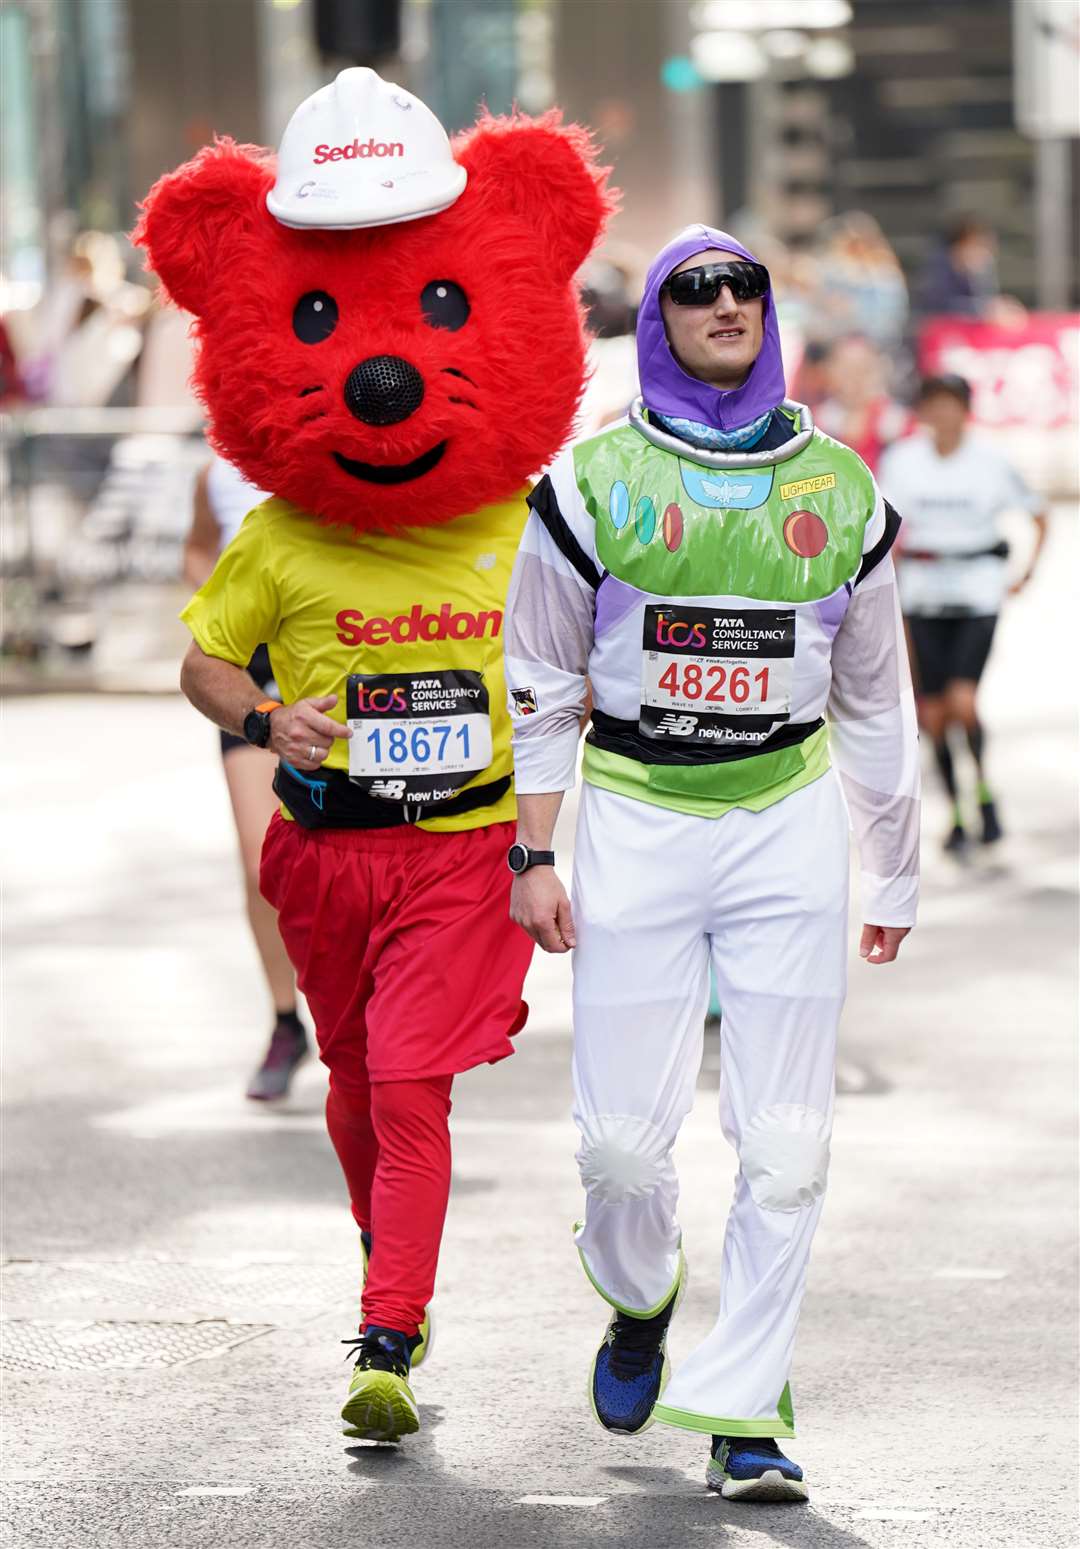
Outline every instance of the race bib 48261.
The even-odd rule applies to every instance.
[[[353,734],[349,744],[349,776],[373,797],[412,804],[433,805],[453,797],[460,788],[492,763],[492,737],[488,693],[479,672],[447,670],[422,674],[395,673],[348,676],[346,691],[347,722]]]
[[[645,609],[643,639],[642,698],[639,727],[643,735],[687,746],[704,747],[735,743],[751,744],[764,741],[776,723],[790,719],[795,647],[795,609],[721,609],[679,604],[650,604]]]

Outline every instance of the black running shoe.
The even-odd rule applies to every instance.
[[[678,1285],[662,1309],[650,1318],[638,1318],[616,1311],[610,1321],[605,1338],[593,1361],[589,1386],[592,1409],[599,1422],[606,1430],[634,1435],[652,1424],[652,1411],[670,1375],[670,1366],[666,1351],[667,1330],[681,1299],[686,1279],[684,1259]]]
[[[275,1027],[263,1062],[253,1074],[246,1090],[247,1099],[255,1101],[273,1101],[286,1096],[297,1068],[308,1055],[307,1036],[302,1032],[298,1033],[286,1024],[279,1022]]]
[[[968,841],[965,829],[957,822],[952,828],[944,843],[943,848],[946,853],[960,855],[966,851]]]
[[[982,826],[981,840],[983,844],[993,844],[1004,837],[1004,832],[997,814],[995,804],[992,799],[979,803],[979,809]]]

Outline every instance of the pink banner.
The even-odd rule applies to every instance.
[[[973,413],[978,422],[989,427],[1026,427],[1030,429],[1056,429],[1076,424],[1080,402],[1080,314],[1031,313],[1012,327],[953,317],[933,317],[924,324],[919,341],[919,367],[924,374],[957,373],[969,381],[973,391]]]

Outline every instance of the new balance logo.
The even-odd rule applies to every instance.
[[[373,780],[369,788],[371,796],[394,801],[400,801],[404,799],[406,791],[406,780]]]
[[[678,737],[689,736],[695,731],[698,723],[698,717],[690,715],[678,715],[669,713],[662,716],[656,728],[658,734],[665,734]]]

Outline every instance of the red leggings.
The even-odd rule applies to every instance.
[[[510,875],[504,862],[514,825],[435,835],[416,828],[306,831],[277,817],[270,824],[262,852],[262,892],[278,912],[278,927],[315,1020],[321,1058],[330,1071],[327,1125],[346,1178],[354,1217],[375,1243],[363,1299],[363,1321],[414,1334],[432,1294],[452,1170],[448,1121],[453,1074],[512,1053],[511,1035],[525,1022],[521,988],[533,946],[509,917]]]
[[[452,1075],[357,1085],[360,1071],[352,1070],[347,1088],[331,1078],[326,1108],[328,1130],[345,1175],[354,1218],[362,1229],[373,1233],[373,1248],[362,1301],[363,1323],[392,1328],[413,1336],[432,1296],[451,1179],[451,1151],[448,1124]]]

